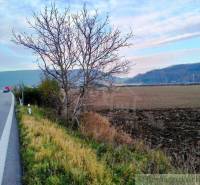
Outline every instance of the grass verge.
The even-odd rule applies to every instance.
[[[23,164],[23,183],[27,185],[62,185],[66,184],[75,185],[102,185],[116,184],[123,185],[134,185],[134,174],[149,173],[168,173],[172,171],[172,168],[166,156],[161,151],[157,151],[144,148],[142,143],[138,143],[132,146],[120,145],[116,146],[96,141],[83,135],[79,132],[70,130],[56,123],[45,118],[46,114],[44,109],[33,107],[33,115],[31,116],[27,115],[25,108],[20,108],[18,112],[18,117],[20,124],[21,153]]]
[[[84,146],[79,142],[73,139],[70,135],[65,132],[65,130],[52,122],[46,119],[36,119],[38,118],[21,113],[20,129],[21,151],[23,163],[23,170],[24,174],[23,179],[23,183],[27,185],[43,185],[78,184],[103,184],[112,184],[112,180],[111,175],[109,171],[103,162],[98,160],[94,151],[88,147]]]

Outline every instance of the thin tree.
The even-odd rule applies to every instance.
[[[33,22],[28,22],[32,28],[33,36],[26,33],[14,34],[14,42],[28,48],[32,49],[42,63],[38,63],[40,67],[46,74],[51,76],[59,82],[64,90],[65,94],[65,99],[64,103],[67,109],[67,118],[72,117],[77,119],[82,107],[84,98],[88,93],[88,89],[96,84],[97,82],[102,81],[109,80],[112,75],[127,72],[128,61],[119,55],[119,49],[130,46],[129,41],[132,37],[131,33],[123,35],[119,29],[115,29],[110,26],[109,17],[108,15],[104,20],[97,11],[93,14],[90,14],[85,4],[80,12],[73,14],[67,9],[64,11],[60,11],[53,5],[49,8],[45,8],[43,12],[35,13],[33,17]],[[82,82],[79,87],[81,88],[74,107],[72,108],[72,89],[75,85],[74,80],[76,81]],[[77,73],[72,75],[74,68],[79,68],[79,73]]]
[[[75,39],[74,26],[72,22],[72,18],[69,12],[69,9],[65,9],[65,11],[61,13],[53,4],[50,8],[45,7],[44,11],[38,13],[34,13],[33,18],[33,22],[28,21],[28,23],[32,29],[33,34],[23,33],[18,34],[14,33],[14,42],[32,50],[38,57],[38,63],[41,70],[47,75],[51,76],[60,83],[63,89],[65,94],[64,103],[65,109],[66,107],[67,119],[69,116],[69,109],[71,101],[70,98],[70,92],[73,82],[71,76],[72,71],[76,64],[76,53],[77,51],[75,43]]]
[[[110,80],[112,76],[117,74],[124,73],[128,71],[128,66],[129,62],[125,59],[119,55],[120,49],[130,46],[129,40],[132,38],[132,33],[129,33],[123,36],[119,28],[115,29],[110,26],[109,16],[105,16],[104,20],[96,10],[94,15],[90,14],[85,4],[80,13],[78,13],[72,17],[76,30],[76,41],[78,53],[77,57],[77,61],[78,65],[81,69],[83,79],[82,80],[82,88],[79,97],[80,100],[75,109],[74,113],[81,108],[83,101],[81,101],[87,93],[88,89],[95,85],[100,81],[104,82]]]

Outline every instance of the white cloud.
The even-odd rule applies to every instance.
[[[176,51],[172,54],[170,53],[153,55],[149,57],[141,57],[133,58],[132,50],[136,49],[142,51],[142,48],[150,48],[191,38],[200,37],[200,1],[198,0],[151,0],[100,0],[54,0],[60,8],[66,7],[70,4],[73,11],[77,11],[81,7],[83,2],[87,2],[89,7],[94,8],[98,8],[101,13],[110,12],[111,18],[111,23],[119,27],[123,31],[128,31],[132,29],[134,36],[133,43],[133,47],[127,50],[127,55],[132,57],[133,61],[137,60],[138,71],[134,66],[134,72],[145,70],[153,67],[171,64],[177,62],[175,61],[178,57],[179,59],[193,55],[194,53],[190,51],[186,52],[180,52]],[[46,4],[53,2],[49,0],[0,0],[0,17],[1,15],[0,24],[0,69],[3,64],[5,69],[6,62],[13,61],[11,67],[16,63],[16,66],[24,66],[24,68],[31,66],[34,59],[31,55],[31,53],[15,46],[10,42],[12,35],[12,29],[20,31],[26,31],[27,27],[26,18],[31,18],[32,11],[37,11]],[[10,52],[4,50],[6,47],[10,49]],[[149,60],[153,60],[153,66],[149,62]],[[22,60],[27,60],[27,62],[22,62]]]
[[[137,74],[146,72],[150,70],[157,69],[170,66],[175,64],[190,63],[200,62],[200,57],[199,52],[200,54],[200,48],[196,48],[198,49],[192,49],[186,50],[184,49],[179,51],[167,52],[160,53],[152,55],[144,56],[142,56],[130,57],[129,60],[132,64],[132,66],[127,76],[131,77],[137,75]],[[192,56],[191,58],[192,55],[195,59],[196,60],[192,60]]]
[[[170,37],[160,38],[156,40],[151,40],[143,43],[139,43],[135,45],[133,45],[132,49],[139,49],[151,47],[157,46],[169,43],[178,41],[183,40],[184,40],[196,37],[200,37],[200,32],[196,32],[192,33],[187,33],[179,35],[172,37],[174,36]]]
[[[114,17],[113,15],[112,19],[112,23],[117,26],[124,30],[129,30],[131,27],[135,36],[134,44],[142,43],[147,46],[151,47],[150,43],[155,44],[155,40],[159,40],[158,44],[164,44],[165,40],[174,42],[178,40],[170,38],[181,37],[185,39],[189,38],[185,35],[189,35],[190,39],[192,36],[196,37],[196,33],[200,31],[200,1],[190,1],[186,0],[178,1],[180,0],[172,1],[163,1],[165,0],[154,2],[156,1],[149,0],[147,4],[142,4],[142,6],[137,6],[137,8],[133,8],[132,13],[131,10],[127,16],[126,10],[125,8],[122,12],[118,12],[118,8],[115,9]],[[123,1],[118,1],[118,7],[123,7]]]

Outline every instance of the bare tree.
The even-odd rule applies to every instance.
[[[73,14],[67,9],[63,12],[58,10],[54,5],[49,9],[46,7],[44,11],[38,14],[35,13],[33,17],[34,23],[29,22],[34,33],[34,35],[29,35],[25,33],[21,34],[14,34],[15,42],[33,50],[39,57],[42,62],[42,66],[40,63],[40,68],[47,74],[51,76],[59,82],[64,90],[65,94],[65,104],[67,108],[68,115],[76,118],[81,109],[83,100],[86,95],[89,88],[99,81],[110,79],[111,75],[127,72],[128,61],[119,56],[119,50],[124,47],[127,47],[131,44],[127,43],[132,36],[132,34],[123,35],[119,29],[113,29],[110,25],[108,16],[104,19],[96,12],[95,14],[91,14],[85,5],[79,13]],[[74,76],[78,82],[78,80],[82,82],[80,86],[81,89],[72,112],[69,112],[72,100],[71,93],[72,87],[75,85],[73,80]],[[79,72],[75,76],[71,74],[74,68],[79,68]]]
[[[73,19],[76,30],[77,37],[76,38],[77,49],[79,54],[77,57],[77,62],[81,70],[83,78],[82,81],[82,88],[79,96],[81,101],[84,96],[88,94],[87,90],[97,82],[102,81],[110,80],[113,75],[126,72],[128,69],[128,61],[119,56],[119,49],[130,46],[129,40],[132,38],[132,33],[129,33],[123,36],[119,29],[113,29],[110,25],[108,16],[103,20],[96,10],[94,15],[90,14],[85,4],[81,12],[73,16]],[[82,101],[78,102],[74,112],[81,108]]]
[[[75,42],[75,38],[74,27],[68,8],[61,14],[55,6],[56,5],[52,5],[50,9],[46,7],[43,12],[41,12],[38,14],[34,13],[33,18],[34,22],[27,21],[30,26],[31,26],[33,33],[32,35],[25,33],[18,34],[14,33],[14,42],[22,45],[33,50],[33,51],[39,58],[39,66],[46,75],[49,75],[58,81],[61,85],[65,93],[64,104],[67,109],[67,117],[69,117],[70,97],[70,90],[73,83],[72,79],[70,78],[72,70],[73,70],[76,64],[76,51],[77,53]]]

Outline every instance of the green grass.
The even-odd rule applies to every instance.
[[[27,110],[24,108],[18,108],[18,119],[20,123],[20,130],[21,152],[23,167],[23,183],[27,185],[38,185],[42,184],[55,185],[73,184],[82,185],[103,184],[107,185],[111,184],[130,185],[134,185],[134,178],[135,174],[148,173],[169,173],[173,170],[167,157],[160,151],[150,150],[145,149],[141,143],[138,143],[132,146],[126,146],[124,145],[116,146],[109,144],[97,142],[84,136],[79,131],[74,131],[58,124],[54,121],[47,120],[48,113],[43,109],[37,107],[33,107],[33,116],[27,115]]]

